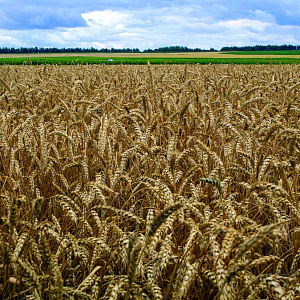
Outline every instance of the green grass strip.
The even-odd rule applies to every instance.
[[[112,57],[114,58],[106,57],[33,57],[31,58],[0,58],[0,64],[17,65],[26,65],[55,64],[59,65],[94,64],[105,64],[109,65],[128,64],[138,65],[147,64],[149,60],[150,64],[250,64],[300,64],[300,58],[231,58],[147,58],[143,57],[139,58],[135,57]],[[113,59],[113,61],[109,61],[109,59]]]

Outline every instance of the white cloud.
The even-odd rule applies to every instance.
[[[236,32],[254,31],[262,33],[266,30],[267,26],[268,27],[273,25],[270,23],[260,21],[256,20],[242,19],[238,19],[240,20],[223,21],[216,23],[219,25]]]
[[[137,35],[137,33],[124,32],[119,34],[121,37],[136,37]]]
[[[134,17],[132,13],[126,13],[115,11],[109,10],[106,10],[102,11],[95,11],[87,13],[83,13],[82,16],[86,21],[89,26],[102,25],[108,27],[114,27],[130,23],[129,20],[133,18]]]
[[[258,20],[264,22],[272,23],[276,23],[276,19],[275,18],[272,14],[267,11],[257,10],[252,11],[254,12],[250,12],[253,14],[252,19],[253,20]],[[250,15],[251,17],[251,14]]]

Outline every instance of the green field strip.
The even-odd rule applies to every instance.
[[[0,58],[0,64],[15,65],[27,65],[54,64],[61,65],[94,64],[102,64],[113,65],[124,64],[141,65],[149,63],[154,64],[250,64],[300,64],[300,59],[287,57],[279,58],[163,58],[139,57],[141,58],[133,57],[38,57],[26,58]],[[108,60],[112,59],[112,61]]]

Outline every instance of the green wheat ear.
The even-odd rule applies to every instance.
[[[202,182],[212,185],[218,188],[219,189],[221,189],[221,186],[219,181],[215,179],[209,178],[200,178],[199,180]]]
[[[220,182],[214,179],[210,178],[200,178],[199,180],[205,183],[207,183],[215,186],[218,187],[220,186]]]

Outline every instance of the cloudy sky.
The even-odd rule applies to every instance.
[[[206,50],[212,47],[219,49],[224,46],[260,45],[275,44],[287,44],[300,45],[300,0],[222,0],[188,0],[184,1],[176,0],[151,0],[147,1],[137,0],[50,0],[46,1],[42,0],[0,0],[0,47],[56,47],[137,48],[141,50],[174,45],[187,46],[192,48],[199,47]]]

